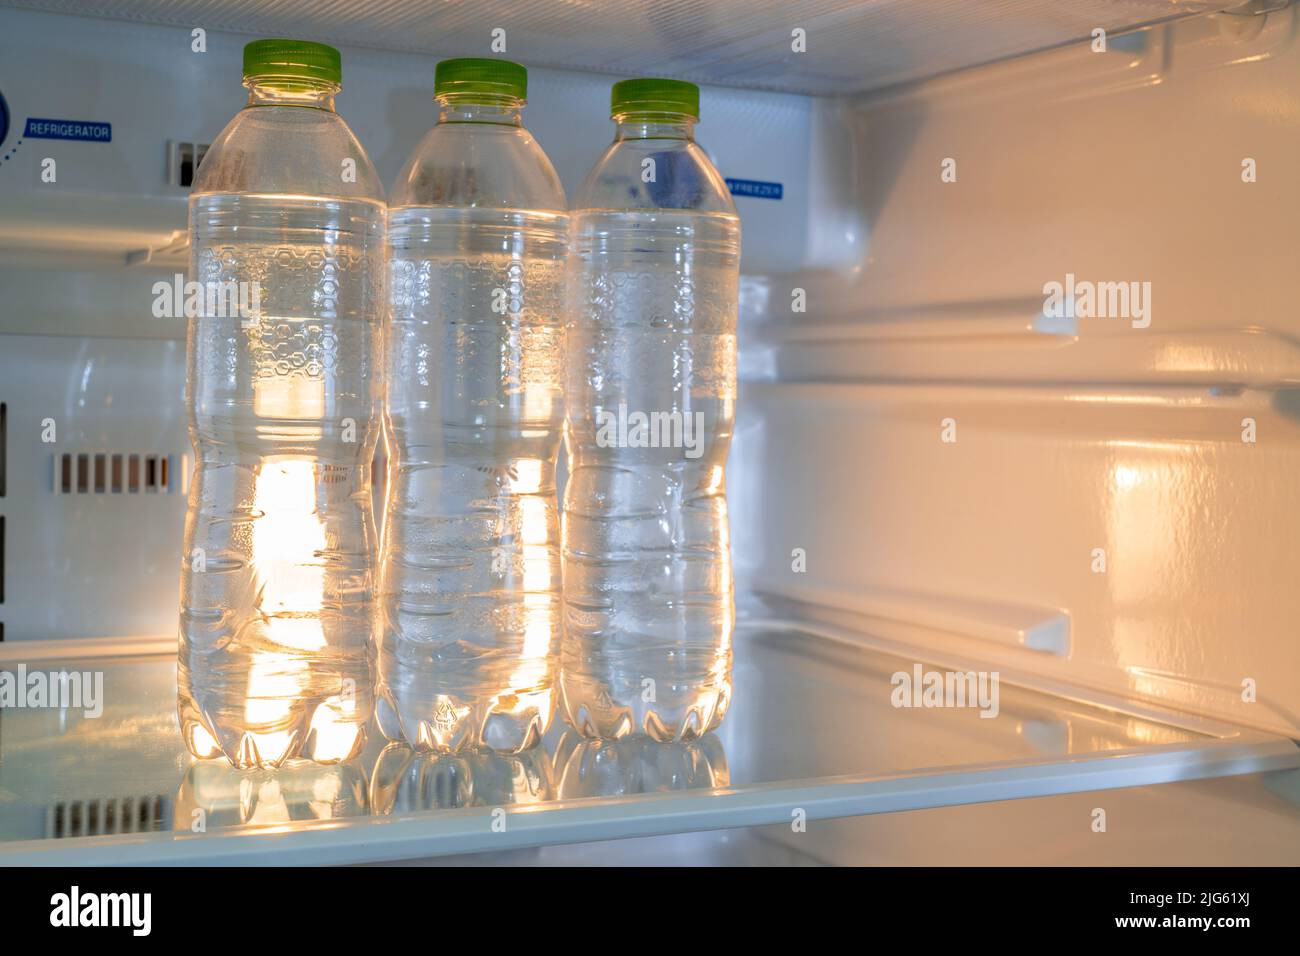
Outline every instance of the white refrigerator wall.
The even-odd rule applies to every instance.
[[[1294,8],[1263,16],[1196,18],[1112,39],[1103,53],[1081,44],[873,94],[834,99],[706,86],[699,135],[725,176],[782,183],[782,200],[738,198],[744,231],[739,428],[728,474],[738,586],[807,617],[858,622],[885,636],[924,645],[931,655],[1035,681],[1082,685],[1294,733],[1300,728],[1300,651],[1293,631],[1300,600],[1290,582],[1300,549],[1293,483],[1300,450],[1294,251],[1300,148],[1300,54]],[[0,612],[8,640],[173,631],[183,494],[102,494],[61,491],[61,455],[87,455],[94,489],[96,454],[112,454],[185,455],[182,323],[151,317],[152,284],[184,268],[174,250],[185,221],[185,189],[166,184],[166,142],[209,142],[242,103],[238,54],[247,36],[209,31],[206,54],[192,53],[189,29],[0,10],[0,86],[13,120],[0,163],[0,401],[7,404],[6,589]],[[433,56],[344,47],[344,91],[337,103],[388,183],[431,122]],[[526,119],[571,191],[609,139],[607,75],[534,69]],[[1059,312],[1046,307],[1045,285],[1138,282],[1123,316],[1093,319],[1081,297]],[[113,144],[15,141],[27,116],[112,122]],[[57,160],[57,183],[40,182],[41,159]],[[42,442],[44,419],[58,421],[57,443]]]
[[[11,262],[13,252],[50,248],[64,261],[81,250],[96,257],[120,252],[166,247],[173,229],[185,230],[186,189],[166,184],[166,142],[209,143],[244,104],[241,49],[254,36],[207,31],[204,53],[195,53],[190,29],[0,9],[0,89],[12,117],[10,135],[0,147],[0,175],[0,247]],[[746,199],[746,269],[767,270],[801,262],[806,241],[807,163],[811,99],[805,96],[709,87],[702,90],[699,138],[725,176],[784,184],[781,201]],[[436,57],[344,46],[342,89],[335,106],[359,138],[386,185],[391,185],[405,160],[438,117],[432,91]],[[532,68],[524,122],[548,154],[569,193],[573,191],[614,136],[608,108],[611,76]],[[48,140],[20,140],[28,116],[112,123],[113,139],[109,144]],[[46,157],[57,160],[57,184],[40,182],[41,163]]]
[[[750,588],[801,613],[860,621],[880,634],[923,643],[938,655],[1037,679],[1085,685],[1290,733],[1300,730],[1300,592],[1294,581],[1300,561],[1300,321],[1295,253],[1300,195],[1300,50],[1294,6],[1265,16],[1194,18],[1114,40],[1104,54],[1082,44],[846,102],[822,102],[813,128],[839,123],[850,132],[852,207],[834,213],[861,233],[862,252],[852,268],[774,275],[760,281],[765,307],[745,316],[744,341],[755,361],[742,398],[742,434],[732,463],[736,561]],[[1102,291],[1105,318],[1083,296],[1087,283],[1125,283]],[[1072,276],[1077,295],[1058,311],[1048,294]],[[805,290],[806,312],[793,311],[797,289]]]
[[[175,628],[186,483],[192,463],[184,406],[185,321],[153,317],[154,285],[185,271],[186,189],[168,181],[168,142],[209,143],[244,103],[240,56],[249,36],[207,31],[205,53],[194,53],[190,29],[0,9],[0,90],[10,113],[10,129],[0,146],[0,401],[5,407],[4,594],[0,609],[4,640],[170,634]],[[738,198],[745,229],[745,269],[761,274],[808,257],[811,98],[790,94],[705,87],[699,137],[725,176],[783,184],[782,199]],[[387,185],[436,119],[432,74],[438,57],[344,47],[339,112],[355,130]],[[571,192],[614,136],[609,114],[609,75],[532,69],[525,123],[542,144]],[[110,143],[23,138],[28,117],[111,123]],[[42,181],[46,158],[54,161],[54,182]]]

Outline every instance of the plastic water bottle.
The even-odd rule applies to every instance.
[[[382,621],[378,652],[380,726],[386,736],[425,751],[457,752],[471,747],[516,752],[537,744],[554,714],[561,598],[555,470],[563,423],[563,318],[568,218],[562,185],[539,145],[521,124],[527,74],[518,64],[488,59],[461,59],[439,62],[434,78],[440,119],[413,153],[392,190],[389,223],[390,314],[386,419],[390,459],[390,486],[384,537]]]
[[[340,54],[329,46],[293,40],[259,40],[244,48],[244,80],[250,99],[212,145],[198,171],[190,200],[191,278],[206,290],[187,331],[189,427],[196,460],[187,513],[180,616],[179,716],[186,745],[199,758],[224,753],[237,767],[275,767],[293,756],[333,763],[359,752],[374,700],[367,657],[376,551],[369,473],[381,421],[384,204],[381,186],[365,152],[332,105],[341,84]]]
[[[642,733],[658,741],[698,738],[719,724],[730,704],[734,611],[724,471],[732,431],[735,399],[739,221],[724,181],[692,137],[698,114],[698,88],[686,82],[638,78],[615,84],[611,97],[617,137],[587,177],[572,206],[573,295],[568,333],[567,432],[570,472],[564,495],[563,561],[566,623],[562,657],[563,703],[571,725],[585,735],[613,738]]]

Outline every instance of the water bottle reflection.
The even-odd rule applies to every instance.
[[[716,734],[708,734],[696,740],[661,743],[647,737],[629,737],[617,740],[590,739],[567,731],[556,750],[555,763],[558,795],[565,799],[600,796],[616,796],[729,786],[730,777],[724,749]]]
[[[194,762],[188,769],[178,791],[173,822],[174,829],[203,832],[219,827],[247,825],[273,825],[299,821],[331,820],[364,815],[369,811],[365,771],[356,761],[327,765],[306,761],[292,761],[277,769],[237,769],[223,760]]]
[[[371,775],[370,800],[374,814],[386,814],[426,810],[539,803],[554,798],[550,755],[543,746],[515,754],[480,751],[451,754],[417,752],[403,742],[387,745],[378,758]]]

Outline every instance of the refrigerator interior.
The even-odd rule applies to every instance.
[[[104,674],[104,715],[57,709],[0,712],[0,862],[368,862],[510,853],[517,862],[602,858],[611,839],[635,840],[646,859],[752,862],[942,862],[944,833],[967,827],[1005,835],[993,860],[1032,862],[1033,831],[1109,792],[1143,821],[1208,820],[1232,805],[1238,837],[1208,862],[1298,858],[1300,598],[1290,580],[1300,557],[1300,519],[1292,491],[1300,457],[1300,338],[1293,236],[1300,203],[1300,16],[1294,3],[885,0],[862,3],[523,4],[309,3],[304,0],[0,2],[0,289],[0,671],[70,669]],[[781,185],[780,199],[741,194],[740,398],[727,484],[738,611],[735,706],[719,733],[687,747],[583,746],[558,722],[532,759],[426,761],[373,742],[355,766],[291,768],[257,780],[190,762],[175,730],[173,673],[181,531],[192,455],[184,419],[184,321],[152,316],[153,286],[186,270],[186,167],[240,107],[239,54],[247,39],[282,33],[340,45],[345,78],[338,105],[388,183],[433,120],[432,65],[444,55],[509,55],[531,69],[527,122],[571,193],[609,138],[608,83],[622,74],[672,75],[702,84],[701,142],[726,178]],[[920,666],[1001,675],[999,713],[894,706],[892,677]],[[107,144],[23,138],[31,116],[112,123]],[[1053,844],[1054,860],[1113,861],[1117,852],[1086,845],[1086,821],[1078,841]],[[1148,841],[1131,859],[1159,863],[1162,845]]]

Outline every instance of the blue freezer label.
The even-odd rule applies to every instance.
[[[783,187],[781,183],[758,181],[743,179],[726,178],[726,183],[732,195],[778,200],[783,198]]]
[[[37,139],[79,140],[98,142],[111,142],[111,124],[99,122],[51,119],[28,117],[24,138]]]

